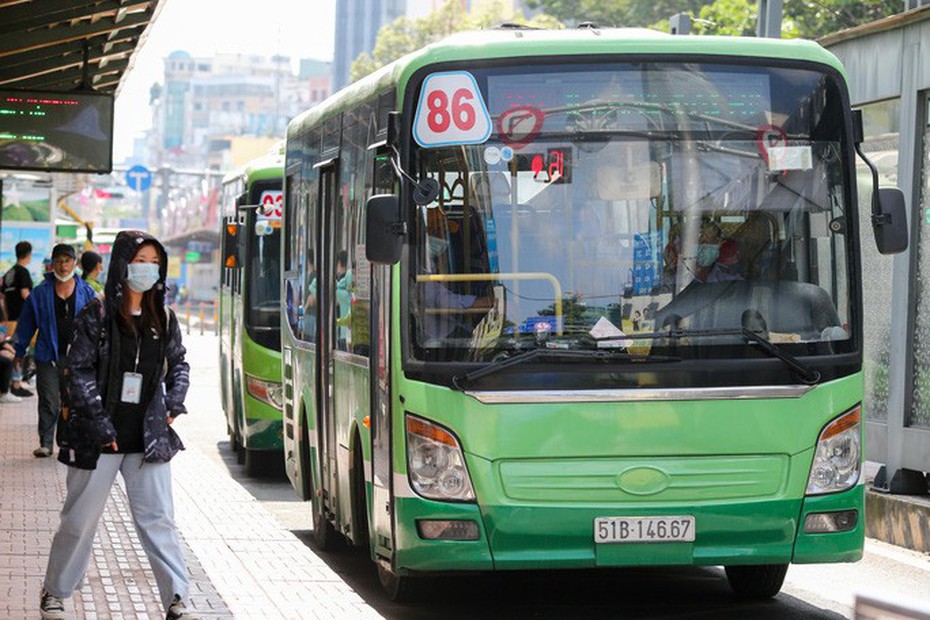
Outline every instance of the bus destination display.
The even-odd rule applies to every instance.
[[[0,89],[0,168],[32,170],[78,172],[109,172],[112,167],[113,101],[112,95],[93,93],[22,91]]]

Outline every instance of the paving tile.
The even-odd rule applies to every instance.
[[[191,577],[190,608],[205,619],[332,618],[375,618],[380,617],[328,566],[269,513],[259,502],[203,455],[190,447],[172,461],[177,522]],[[37,459],[30,454],[36,443],[36,400],[0,405],[0,584],[0,617],[13,619],[35,617],[51,539],[58,525],[60,508],[64,500],[66,467],[53,458]],[[155,581],[134,528],[122,480],[113,487],[99,527],[83,587],[65,602],[68,617],[89,620],[143,620],[164,617]],[[216,506],[225,506],[218,514]]]

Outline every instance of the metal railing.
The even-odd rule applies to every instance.
[[[190,335],[193,331],[203,335],[208,332],[218,336],[219,323],[218,318],[218,302],[185,302],[171,305],[178,319],[180,325],[185,334]]]

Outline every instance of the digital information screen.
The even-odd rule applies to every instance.
[[[92,93],[23,91],[0,89],[0,169],[9,169],[78,172],[110,172],[112,168],[113,109],[113,95]]]

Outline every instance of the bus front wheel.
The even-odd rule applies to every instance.
[[[726,566],[725,571],[730,586],[738,597],[751,599],[762,599],[774,597],[780,590],[783,584],[788,568],[788,564],[773,564],[771,565],[748,565]]]
[[[409,602],[417,600],[423,593],[425,587],[428,587],[427,579],[422,577],[415,577],[403,575],[398,575],[378,562],[377,568],[379,580],[384,591],[390,600],[394,602]]]

